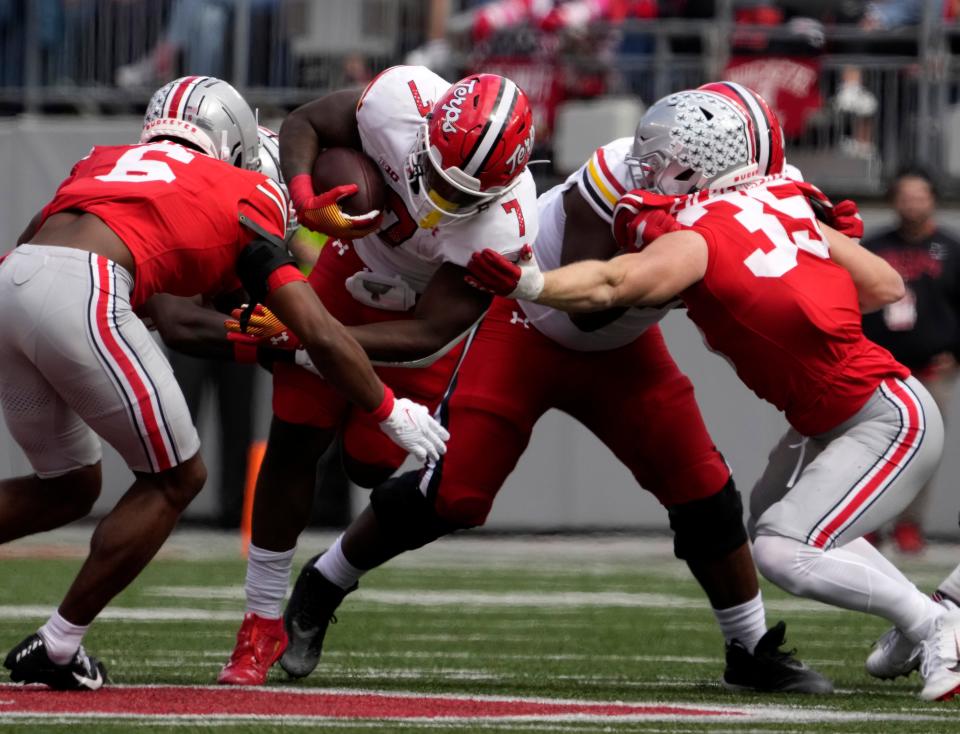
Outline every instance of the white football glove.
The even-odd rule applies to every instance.
[[[433,419],[425,406],[405,398],[397,398],[389,416],[379,424],[380,428],[393,442],[410,453],[419,461],[429,459],[436,462],[446,451],[445,441],[449,439],[449,432],[439,423]]]

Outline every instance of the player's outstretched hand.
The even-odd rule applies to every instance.
[[[467,265],[469,275],[465,276],[466,282],[474,287],[494,294],[516,299],[533,300],[539,295],[543,288],[543,277],[530,246],[526,245],[518,252],[517,261],[513,262],[495,250],[489,249],[474,253]]]
[[[435,461],[447,451],[445,443],[449,438],[449,432],[432,417],[425,406],[405,398],[396,398],[389,416],[379,424],[382,431],[395,443],[421,461],[428,459]]]
[[[352,239],[362,237],[377,230],[382,220],[382,214],[378,209],[357,215],[350,215],[343,211],[339,204],[341,200],[357,193],[358,187],[354,184],[341,185],[320,194],[314,193],[311,177],[306,173],[294,177],[289,188],[291,200],[294,206],[299,223],[309,229],[340,239]]]
[[[636,189],[625,194],[618,202],[614,210],[613,233],[618,246],[629,252],[639,251],[662,235],[682,229],[670,211],[678,201],[677,197]]]
[[[231,312],[232,318],[223,322],[227,332],[227,337],[231,342],[289,350],[297,350],[302,346],[298,337],[266,307],[258,304],[254,309],[249,319],[246,331],[241,330],[240,319],[243,309],[235,309]]]
[[[835,204],[817,187],[809,182],[801,181],[794,181],[795,185],[801,190],[814,212],[817,218],[839,232],[858,242],[864,233],[864,226],[857,204],[851,200],[843,200]]]

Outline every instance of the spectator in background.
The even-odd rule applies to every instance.
[[[868,338],[885,347],[924,384],[936,401],[946,419],[951,395],[958,375],[957,356],[960,352],[960,239],[953,233],[938,226],[936,219],[936,190],[930,176],[920,168],[907,168],[900,172],[891,184],[890,199],[898,218],[894,228],[865,240],[864,245],[890,263],[901,275],[907,287],[904,298],[878,312],[864,316],[863,327]],[[929,483],[894,522],[891,537],[901,552],[918,554],[926,547],[922,523],[929,490]]]
[[[238,0],[175,0],[171,10],[170,21],[163,37],[141,61],[116,69],[116,84],[121,87],[152,86],[157,83],[177,76],[180,69],[185,73],[227,78],[232,59],[232,29]],[[250,59],[260,58],[259,62],[250,65],[254,77],[262,66],[272,67],[281,62],[274,58],[277,44],[271,33],[264,34],[264,29],[272,27],[280,5],[280,0],[247,0],[250,16]],[[272,80],[254,79],[255,83],[266,84]]]

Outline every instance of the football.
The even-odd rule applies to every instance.
[[[385,200],[385,184],[377,164],[363,152],[348,147],[335,147],[323,150],[318,156],[313,166],[312,179],[314,191],[319,194],[340,185],[353,184],[358,185],[358,191],[353,195],[340,200],[339,205],[347,215],[361,215],[373,210],[383,211]]]

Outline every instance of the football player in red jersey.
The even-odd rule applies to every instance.
[[[308,280],[333,315],[342,322],[397,391],[432,406],[438,405],[460,359],[463,338],[489,307],[490,297],[465,285],[463,278],[470,255],[486,247],[513,254],[535,239],[537,232],[536,190],[526,163],[534,142],[532,115],[526,95],[510,80],[494,74],[475,74],[452,84],[422,66],[395,66],[380,73],[364,90],[340,90],[305,105],[287,116],[280,130],[281,163],[300,224],[339,238],[325,246]],[[246,581],[246,612],[232,656],[217,678],[221,684],[262,684],[290,634],[299,641],[302,633],[280,619],[297,540],[310,515],[317,460],[339,433],[346,472],[357,485],[372,487],[388,478],[405,457],[379,438],[366,417],[353,410],[322,378],[293,364],[275,364],[273,371],[273,417],[267,449],[257,485]],[[387,194],[385,211],[352,218],[343,213],[335,199],[350,194],[351,188],[316,194],[310,173],[320,150],[338,145],[362,150],[381,167]]]
[[[280,664],[294,676],[306,675],[316,666],[329,617],[364,571],[454,529],[483,525],[497,494],[524,451],[537,420],[551,408],[563,410],[593,431],[668,510],[678,556],[685,560],[706,591],[727,644],[727,666],[722,680],[730,687],[764,691],[829,692],[830,683],[782,650],[784,625],[769,630],[742,518],[742,507],[729,470],[706,431],[694,399],[692,386],[670,357],[656,324],[670,308],[622,309],[573,321],[565,313],[535,305],[496,299],[471,341],[454,383],[443,400],[441,415],[452,434],[448,454],[421,473],[411,472],[373,491],[370,505],[327,552],[305,564],[285,615],[294,634]],[[540,266],[550,270],[568,261],[611,256],[618,250],[609,228],[618,194],[633,186],[626,160],[634,139],[624,137],[599,148],[579,170],[538,199],[539,231],[534,246]],[[620,408],[613,417],[608,407],[615,400]]]
[[[790,592],[841,607],[876,614],[892,622],[910,643],[923,645],[923,699],[950,699],[960,688],[960,614],[935,604],[861,536],[902,511],[933,471],[943,448],[942,419],[930,395],[890,354],[862,336],[860,314],[902,297],[902,281],[882,260],[817,221],[800,185],[788,177],[770,172],[764,162],[782,154],[762,132],[767,109],[761,97],[729,83],[718,83],[668,96],[649,109],[638,127],[633,159],[640,188],[621,199],[615,230],[622,246],[638,251],[606,262],[583,262],[547,273],[512,263],[493,251],[481,253],[469,265],[474,281],[493,291],[570,311],[663,303],[680,296],[711,348],[727,356],[746,386],[784,412],[791,427],[771,453],[769,464],[751,494],[750,515],[757,566],[767,578]],[[667,203],[658,195],[651,203],[647,190],[681,198]]]
[[[363,351],[321,304],[281,246],[289,213],[285,194],[275,182],[251,169],[259,163],[257,129],[253,112],[231,85],[210,77],[187,77],[167,84],[154,95],[146,112],[140,144],[94,148],[73,170],[0,266],[0,353],[0,397],[7,425],[34,467],[35,474],[0,481],[0,542],[58,527],[87,514],[101,489],[99,435],[114,445],[136,475],[135,483],[95,529],[89,555],[59,607],[39,631],[18,644],[4,660],[14,681],[43,683],[57,689],[98,689],[107,677],[102,664],[83,650],[82,637],[101,609],[139,573],[167,537],[183,509],[202,487],[207,473],[199,454],[199,439],[169,365],[135,313],[153,294],[208,295],[244,288],[253,299],[270,305],[296,332],[327,379],[404,447],[436,458],[443,449],[444,431],[420,405],[398,398],[377,377]]]

